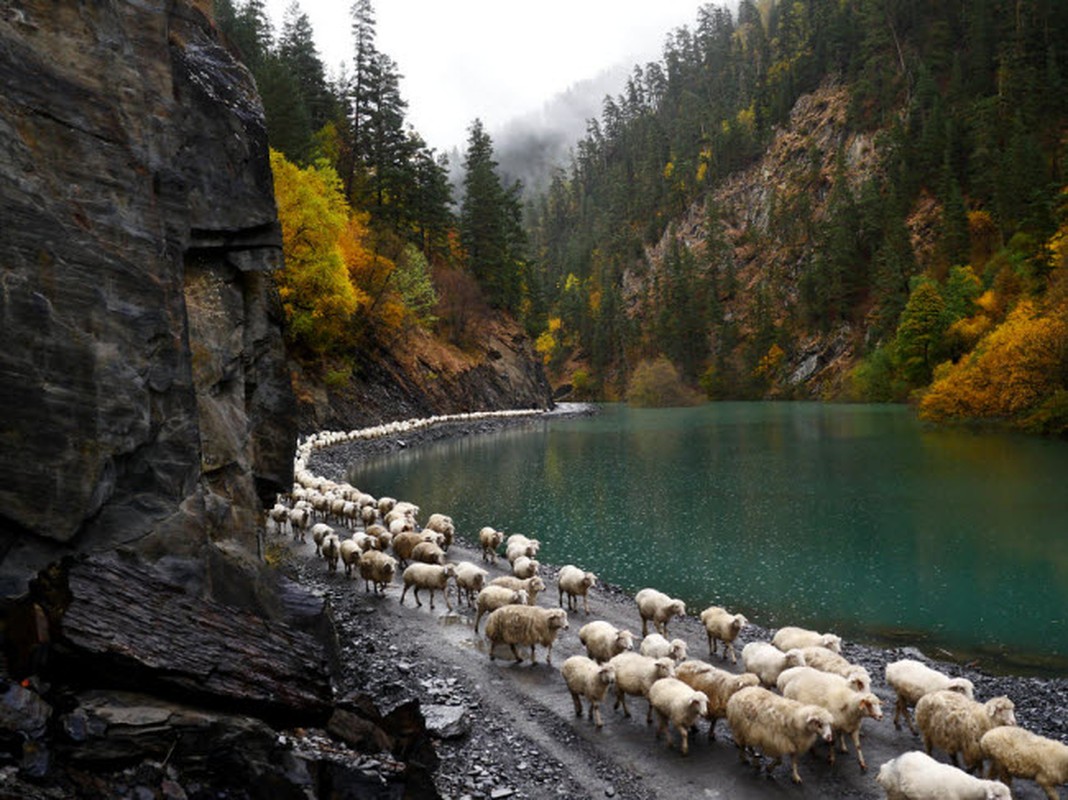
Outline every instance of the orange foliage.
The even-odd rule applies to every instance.
[[[971,419],[1015,419],[1037,407],[1063,386],[1064,367],[1068,349],[1068,309],[1062,308],[1051,314],[1042,314],[1032,301],[1022,299],[1001,325],[980,342],[976,349],[957,364],[940,368],[932,385],[920,403],[920,416],[928,420]]]

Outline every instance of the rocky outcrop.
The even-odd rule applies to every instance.
[[[519,325],[503,315],[480,322],[477,343],[462,349],[418,331],[411,332],[400,346],[365,353],[347,385],[332,387],[312,380],[297,368],[295,382],[300,400],[300,427],[304,434],[320,430],[347,430],[394,420],[502,409],[547,409],[553,407],[552,391],[531,341]]]
[[[30,576],[59,555],[130,545],[152,556],[165,554],[198,558],[226,538],[254,548],[257,508],[290,480],[296,416],[280,337],[280,311],[269,275],[282,258],[261,107],[249,72],[231,57],[200,7],[184,0],[152,0],[142,3],[53,3],[42,0],[15,0],[0,9],[0,254],[0,565],[0,597],[22,593]]]

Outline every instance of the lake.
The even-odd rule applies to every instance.
[[[684,409],[638,409],[606,404],[596,416],[549,418],[532,426],[445,441],[370,459],[355,466],[349,481],[375,496],[390,495],[418,503],[424,519],[432,512],[451,514],[461,535],[473,540],[484,525],[541,539],[540,561],[576,564],[632,592],[649,585],[684,599],[691,614],[715,602],[770,628],[796,623],[872,644],[914,645],[935,657],[939,648],[994,668],[1066,674],[1068,661],[1068,443],[1008,434],[925,427],[906,407],[804,403],[719,403]]]

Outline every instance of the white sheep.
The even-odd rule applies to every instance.
[[[723,659],[726,660],[729,651],[731,662],[736,664],[737,660],[734,643],[740,632],[749,622],[743,614],[732,614],[724,608],[717,606],[710,606],[701,612],[700,619],[706,630],[710,656],[715,656],[719,641],[724,643]]]
[[[322,554],[327,563],[328,572],[336,572],[338,563],[340,556],[340,538],[335,534],[331,533],[324,538],[322,542]]]
[[[361,555],[361,551],[357,542],[353,539],[346,539],[340,543],[340,558],[344,566],[346,575],[351,578],[353,575],[353,568],[359,561]]]
[[[537,597],[540,592],[545,590],[546,586],[541,577],[536,575],[529,578],[518,578],[513,575],[507,575],[505,576],[500,576],[491,580],[489,585],[494,586],[503,586],[515,590],[522,590],[526,592],[528,598],[527,603],[535,606]]]
[[[415,545],[411,553],[411,560],[415,562],[441,565],[445,563],[446,555],[443,549],[433,542],[423,541]]]
[[[444,596],[447,608],[452,610],[447,589],[448,580],[456,575],[452,564],[438,565],[434,564],[414,563],[405,568],[402,576],[404,586],[400,598],[402,605],[407,591],[410,587],[415,586],[413,594],[418,607],[422,605],[418,593],[420,588],[427,588],[430,592],[430,609],[434,609],[434,590],[441,590]]]
[[[966,678],[953,678],[914,659],[901,659],[887,665],[885,672],[886,681],[895,691],[897,695],[893,720],[895,728],[900,729],[899,719],[903,716],[911,732],[917,733],[908,709],[914,707],[921,697],[930,692],[942,690],[957,691],[970,699],[974,699],[974,684]]]
[[[955,767],[942,763],[919,751],[910,751],[882,764],[875,781],[886,791],[887,800],[1011,800],[1011,792],[1003,783],[974,777]]]
[[[394,554],[402,565],[406,565],[411,558],[412,552],[416,546],[424,541],[422,535],[413,531],[407,531],[397,534],[391,534],[391,547]]]
[[[547,609],[535,606],[507,605],[492,612],[487,619],[486,635],[490,642],[490,659],[494,659],[494,647],[498,644],[508,644],[517,662],[523,661],[516,650],[516,644],[530,647],[531,663],[535,663],[535,647],[538,643],[547,648],[546,663],[551,665],[551,652],[553,643],[559,631],[569,627],[566,611],[562,609]]]
[[[615,669],[609,664],[602,664],[581,655],[568,657],[560,669],[574,703],[576,716],[581,717],[583,712],[582,697],[589,702],[588,715],[598,730],[604,726],[600,711],[600,705],[608,690],[615,684]]]
[[[468,606],[472,605],[473,597],[483,589],[488,571],[468,561],[461,561],[454,564],[458,601],[462,592]]]
[[[802,782],[798,772],[798,757],[809,750],[818,737],[829,743],[833,742],[832,714],[818,705],[806,705],[790,699],[781,697],[762,687],[744,688],[732,695],[727,704],[727,719],[742,761],[759,765],[755,750],[773,759],[767,766],[768,774],[781,762],[784,755],[790,755],[793,782],[798,784]]]
[[[677,663],[687,659],[687,645],[684,640],[677,638],[669,641],[658,633],[651,633],[644,637],[640,645],[640,654],[655,658],[668,657]]]
[[[394,498],[388,497],[380,497],[378,501],[378,510],[380,515],[384,518],[394,507],[397,502]]]
[[[800,649],[810,647],[823,647],[835,653],[840,653],[842,641],[840,637],[834,634],[817,632],[794,626],[785,626],[777,631],[772,640],[772,644],[784,652],[793,649]]]
[[[298,503],[290,512],[290,525],[294,541],[299,541],[302,543],[306,541],[306,533],[311,521],[311,513],[309,509],[298,504],[304,501],[298,501]]]
[[[1015,726],[999,726],[988,731],[982,736],[980,743],[984,756],[990,760],[990,776],[1001,780],[1006,786],[1010,786],[1013,778],[1035,780],[1051,800],[1059,800],[1058,785],[1068,782],[1068,744],[1041,736]]]
[[[865,692],[871,690],[871,678],[867,669],[861,665],[852,664],[842,656],[824,647],[816,646],[802,648],[801,652],[805,659],[805,665],[821,671],[838,675],[847,679],[859,691]]]
[[[682,755],[688,755],[689,730],[695,725],[698,718],[706,714],[708,701],[705,694],[692,688],[676,678],[670,677],[655,681],[648,690],[648,699],[657,716],[658,724],[656,732],[657,739],[663,732],[669,748],[673,746],[670,732],[669,723],[675,727],[680,736],[680,750]]]
[[[674,665],[671,659],[665,658],[654,659],[635,652],[623,652],[613,657],[609,662],[615,668],[616,678],[616,698],[613,708],[617,709],[622,706],[625,717],[631,716],[626,704],[626,695],[639,696],[648,699],[648,691],[652,684],[658,680],[675,676]],[[653,708],[650,702],[647,712],[646,725],[652,722]]]
[[[642,636],[648,635],[647,622],[652,619],[656,631],[667,637],[667,624],[673,616],[685,616],[685,604],[682,600],[672,598],[663,593],[651,588],[644,588],[637,593],[635,598],[642,621]]]
[[[376,539],[378,543],[377,548],[381,550],[385,550],[391,547],[393,537],[385,527],[375,524],[370,524],[365,529],[365,534],[370,537]]]
[[[506,605],[515,604],[526,605],[528,600],[526,591],[521,589],[517,590],[502,586],[485,586],[475,597],[476,613],[474,631],[478,632],[481,617],[486,613],[491,612]]]
[[[447,550],[451,545],[453,541],[455,533],[455,526],[451,517],[438,513],[430,515],[424,527],[426,529],[441,533],[444,537],[444,543],[443,548]]]
[[[980,740],[987,731],[999,725],[1015,725],[1014,704],[1006,697],[1002,696],[980,703],[952,690],[939,690],[925,694],[915,705],[915,720],[929,755],[936,746],[949,754],[950,759],[956,766],[958,752],[962,755],[964,768],[970,771],[982,763],[983,759]]]
[[[482,552],[482,559],[495,564],[497,556],[497,551],[500,546],[503,539],[503,533],[494,529],[490,526],[486,526],[481,529],[479,533],[479,539]]]
[[[759,685],[759,678],[751,673],[736,674],[713,666],[700,660],[687,660],[675,667],[675,677],[697,690],[705,693],[708,703],[705,715],[709,722],[708,736],[710,740],[715,739],[715,723],[726,716],[726,706],[729,699],[734,693],[750,686]]]
[[[770,643],[764,642],[750,642],[743,647],[742,658],[744,670],[756,674],[765,687],[774,686],[780,673],[784,670],[793,667],[806,665],[805,657],[800,650],[792,650],[784,653]]]
[[[583,626],[578,633],[579,640],[585,647],[590,658],[598,662],[607,662],[617,654],[633,648],[633,634],[629,631],[617,628],[610,623],[603,621],[593,621]]]
[[[324,523],[316,523],[311,528],[312,539],[315,546],[315,555],[322,555],[322,545],[324,540],[327,536],[335,533],[334,529],[330,526]]]
[[[527,540],[523,541],[514,541],[506,545],[505,556],[509,563],[514,563],[517,558],[523,557],[532,558],[537,555],[538,547],[533,540]]]
[[[396,559],[378,550],[370,550],[359,556],[358,569],[360,575],[365,581],[365,591],[370,590],[370,584],[373,583],[375,594],[384,593],[386,588],[392,581],[398,565]]]
[[[833,727],[840,737],[840,747],[843,753],[847,752],[846,735],[851,737],[861,770],[866,770],[867,766],[860,744],[860,730],[864,717],[882,720],[883,716],[880,699],[870,692],[858,692],[844,677],[807,667],[795,667],[780,674],[777,684],[784,697],[790,698],[805,704],[819,705],[827,709],[833,716]],[[835,760],[835,751],[833,744],[829,751],[829,760],[833,764]]]
[[[566,593],[568,600],[568,610],[577,610],[577,597],[581,596],[583,600],[584,612],[589,615],[588,600],[588,592],[596,583],[597,579],[595,574],[591,572],[586,572],[571,564],[562,566],[558,574],[558,605],[563,606],[563,597]]]
[[[521,579],[529,578],[538,574],[540,569],[540,563],[536,560],[523,556],[519,556],[512,564],[513,575]]]

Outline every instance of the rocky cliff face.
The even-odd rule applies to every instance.
[[[201,556],[225,538],[254,547],[257,508],[290,478],[297,419],[280,337],[280,312],[268,272],[278,266],[281,253],[261,107],[250,75],[226,50],[202,11],[185,0],[151,0],[141,3],[54,3],[41,0],[13,0],[0,7],[0,339],[0,594],[20,594],[28,577],[58,555],[130,545],[150,555]]]

